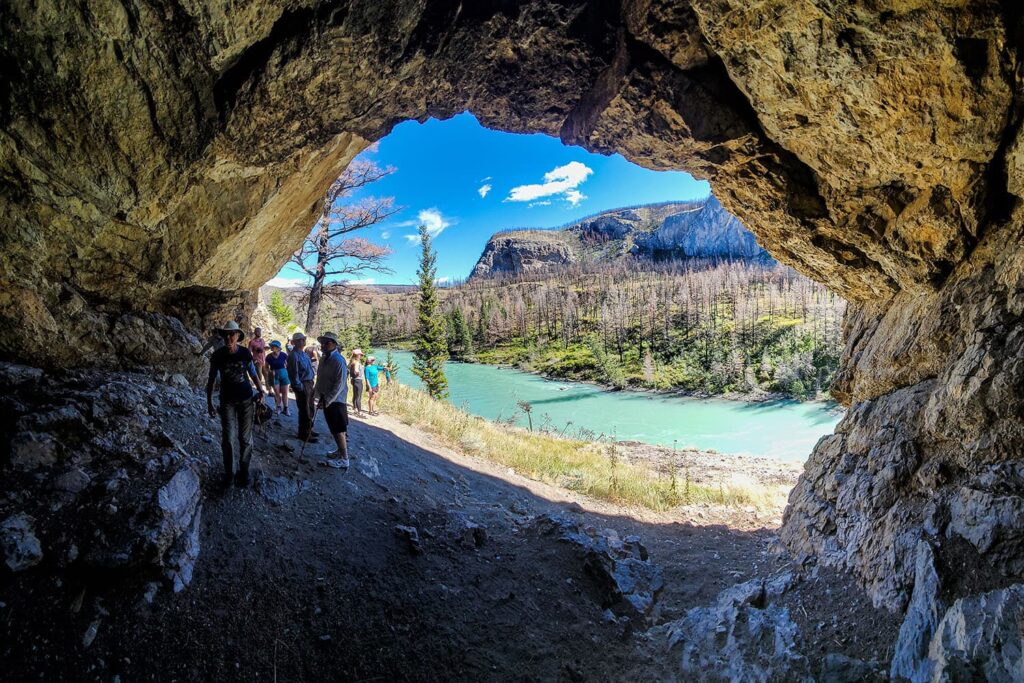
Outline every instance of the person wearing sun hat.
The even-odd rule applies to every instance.
[[[288,354],[282,350],[282,344],[278,341],[273,339],[270,343],[270,352],[267,357],[266,361],[270,371],[270,378],[276,410],[285,415],[289,415],[289,408],[288,389],[290,382],[287,369]]]
[[[239,486],[246,486],[249,482],[249,469],[252,452],[252,434],[255,403],[263,399],[263,389],[260,376],[253,361],[253,356],[249,349],[239,346],[245,335],[234,320],[217,329],[226,343],[211,355],[209,376],[206,391],[209,416],[214,417],[219,413],[222,427],[222,452],[224,464],[223,482],[226,486],[231,484],[232,476]],[[220,378],[219,407],[215,410],[213,400],[214,387],[218,377]],[[237,448],[238,471],[234,471],[234,456]],[[257,388],[254,394],[253,385]]]
[[[341,460],[344,467],[349,467],[349,458],[347,448],[347,434],[348,418],[346,402],[347,398],[347,379],[348,370],[346,362],[340,351],[340,347],[336,334],[327,332],[317,338],[323,351],[323,355],[320,361],[314,391],[318,399],[318,404],[323,413],[330,432],[334,438],[338,449],[331,454]]]
[[[363,354],[361,348],[354,348],[351,352],[348,367],[349,375],[352,386],[352,406],[357,417],[362,417],[362,399],[364,388],[364,377]]]
[[[298,411],[298,438],[303,441],[316,442],[316,434],[312,429],[312,421],[314,398],[314,383],[315,375],[310,356],[305,352],[306,336],[301,332],[295,332],[291,338],[292,352],[288,354],[287,368]]]

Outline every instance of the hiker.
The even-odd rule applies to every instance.
[[[364,374],[368,399],[368,411],[371,416],[379,414],[376,409],[376,399],[379,388],[380,367],[376,363],[376,357],[370,356],[367,360],[364,370]]]
[[[341,354],[337,338],[333,333],[328,332],[317,338],[323,351],[313,393],[317,395],[319,409],[323,412],[330,432],[336,443],[338,449],[328,455],[334,455],[342,461],[343,468],[350,466],[346,439],[348,420],[346,401],[347,397],[347,374],[348,370],[345,359]]]
[[[270,342],[270,353],[265,360],[270,371],[272,392],[275,404],[275,410],[285,415],[289,415],[289,408],[288,389],[290,382],[287,367],[288,354],[283,351],[280,341],[275,340]]]
[[[314,371],[310,357],[305,351],[306,337],[302,332],[297,332],[292,335],[291,343],[294,351],[288,354],[287,367],[288,374],[295,397],[298,413],[298,438],[305,442],[317,442],[317,434],[312,428],[312,417],[314,413]]]
[[[262,329],[259,327],[255,327],[253,339],[248,343],[248,348],[253,357],[255,365],[266,385],[267,391],[267,395],[272,395],[272,385],[267,370],[265,357],[266,353],[266,343],[262,336]]]
[[[355,411],[357,417],[362,417],[362,398],[364,381],[364,377],[362,359],[363,352],[360,348],[356,348],[351,351],[351,359],[348,366],[348,369],[351,380],[353,393],[352,398],[352,406]]]
[[[235,321],[231,321],[217,331],[224,337],[225,345],[215,350],[210,359],[210,369],[206,391],[209,416],[213,417],[220,413],[222,432],[222,452],[224,464],[223,484],[229,487],[233,476],[236,484],[243,487],[249,484],[249,468],[252,452],[252,435],[255,404],[263,401],[263,389],[260,376],[255,366],[252,353],[246,348],[239,346],[245,335]],[[215,409],[213,402],[214,386],[218,376],[220,380],[219,397],[219,408]],[[237,446],[238,471],[234,474],[233,455]],[[256,394],[252,391],[255,384]]]
[[[306,353],[310,359],[314,373],[316,373],[318,368],[319,360],[318,344],[315,342],[309,345],[305,350]]]

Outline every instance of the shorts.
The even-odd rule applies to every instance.
[[[337,401],[327,406],[324,410],[324,416],[331,434],[343,433],[347,432],[348,421],[347,406],[344,402]]]
[[[273,370],[271,377],[271,384],[275,385],[288,386],[290,383],[288,373],[286,368],[280,368],[282,369]]]

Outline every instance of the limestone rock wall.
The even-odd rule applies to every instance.
[[[191,335],[222,315],[244,315],[253,305],[252,291],[278,269],[315,219],[316,199],[353,156],[400,121],[472,111],[489,127],[549,134],[655,168],[683,168],[709,179],[719,198],[775,257],[828,284],[852,301],[842,397],[853,407],[837,432],[819,445],[792,500],[784,537],[791,548],[854,568],[882,604],[902,606],[914,577],[910,552],[921,535],[959,534],[1005,572],[1019,572],[1021,385],[1021,196],[1024,192],[1024,142],[1021,138],[1021,18],[1017,2],[990,0],[853,0],[723,0],[519,1],[497,0],[254,0],[245,3],[148,0],[13,1],[0,4],[0,346],[7,357],[54,365],[165,361],[166,343],[146,346],[139,339],[165,340],[175,317]]]

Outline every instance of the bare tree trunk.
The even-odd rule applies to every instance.
[[[309,337],[316,338],[319,334],[319,311],[322,300],[324,286],[326,278],[326,271],[329,260],[329,241],[328,224],[326,220],[321,222],[316,240],[317,248],[317,262],[309,295],[309,303],[307,311],[305,332]]]
[[[315,278],[309,293],[309,301],[306,319],[305,329],[306,333],[309,337],[314,338],[319,335],[319,331],[318,314],[322,298],[323,286],[323,279],[316,280]]]

